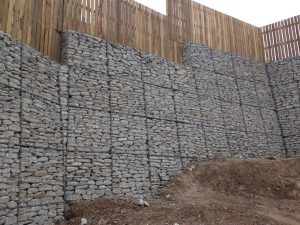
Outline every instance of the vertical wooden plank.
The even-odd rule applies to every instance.
[[[45,22],[44,23],[44,30],[42,34],[43,34],[43,52],[44,54],[48,54],[48,50],[49,36],[50,24],[50,20],[47,18],[51,18],[52,21],[51,12],[51,8],[52,2],[51,2],[48,0],[46,0],[45,3],[45,9],[44,14],[42,14],[43,17]]]
[[[79,31],[79,25],[81,21],[80,20],[80,14],[78,12],[79,10],[77,9],[81,6],[78,5],[78,1],[76,0],[72,0],[72,30],[77,31]]]
[[[141,44],[141,33],[140,29],[141,25],[139,10],[140,12],[140,7],[141,6],[137,5],[135,10],[134,19],[137,23],[136,22],[135,37],[135,45],[138,50],[140,50]]]
[[[32,16],[31,27],[32,25],[32,31],[30,35],[31,36],[30,39],[30,44],[33,48],[35,45],[36,38],[37,22],[37,16]],[[35,1],[37,0],[32,0],[33,2],[32,1],[33,10],[32,8],[33,15],[37,15],[38,8],[39,6],[37,2]]]
[[[22,17],[23,23],[22,25],[23,29],[21,36],[21,40],[23,43],[30,44],[27,41],[27,36],[29,27],[30,11],[31,4],[31,0],[30,0],[26,2],[24,1],[26,0],[24,0],[22,4],[23,5],[23,9],[24,9]]]
[[[283,26],[281,21],[279,21],[278,24],[278,31],[277,29],[278,34],[279,48],[280,48],[279,50],[280,54],[280,58],[283,59],[285,58],[285,53],[283,47],[284,47],[284,43],[282,35],[282,32]]]
[[[9,0],[4,0],[3,3],[2,17],[2,21],[1,26],[2,31],[7,32],[7,23],[8,19],[9,5]]]
[[[20,26],[20,0],[15,0],[15,4],[14,5],[12,18],[13,18],[12,24],[12,28],[11,35],[16,38],[17,38],[18,34],[18,30]]]
[[[26,27],[24,25],[25,19],[27,19],[24,14],[25,14],[26,7],[25,2],[25,0],[20,0],[19,19],[20,18],[19,24],[19,28],[18,31],[17,36],[16,36],[18,40],[20,40],[24,42],[23,36],[26,36],[22,34],[25,32]]]
[[[296,36],[297,40],[296,38],[297,54],[299,57],[300,55],[300,16],[299,14],[296,18],[296,26],[295,30],[297,35]]]
[[[297,41],[297,35],[295,27],[296,22],[297,24],[296,17],[292,17],[291,19],[290,17],[290,21],[291,23],[290,28],[293,38],[291,45],[292,43],[292,52],[293,52],[291,56],[292,57],[298,56],[297,55],[297,49],[295,44]]]
[[[90,24],[90,34],[94,36],[95,34],[95,0],[91,0],[90,7],[90,21],[91,19]]]
[[[160,19],[160,52],[161,50],[160,54],[163,58],[165,56],[164,47],[164,28],[165,30],[163,16],[161,16]]]
[[[81,0],[70,0],[69,4],[69,13],[68,29],[73,30],[79,32],[83,32],[83,33],[85,32],[81,30],[81,9],[82,5],[81,4]]]
[[[75,0],[76,8],[76,15],[74,15],[74,17],[76,21],[76,28],[73,29],[82,33],[87,33],[88,28],[87,27],[87,1],[81,0]]]
[[[282,55],[281,46],[282,45],[280,36],[280,32],[281,26],[279,22],[275,23],[275,28],[274,33],[276,42],[276,46],[278,55],[278,59],[282,59]]]
[[[69,15],[68,30],[75,30],[76,32],[75,26],[76,28],[76,22],[78,22],[76,17],[77,13],[77,1],[75,0],[69,0]],[[76,16],[75,14],[76,12]]]
[[[99,19],[99,33],[101,36],[102,37],[103,37],[105,33],[104,32],[104,14],[105,16],[104,11],[104,0],[100,0],[99,3],[99,15],[98,13]]]
[[[285,28],[285,23],[284,21],[280,21],[280,26],[281,44],[280,42],[281,46],[282,56],[283,59],[288,57],[289,53],[288,49],[286,47],[286,40],[287,42]]]
[[[61,39],[58,40],[60,40],[58,43],[57,39],[57,35],[59,35],[58,20],[59,13],[58,6],[59,5],[58,0],[53,0],[52,2],[53,6],[51,8],[51,13],[52,21],[50,21],[49,30],[48,46],[47,51],[48,52],[47,55],[48,56],[52,59],[57,61],[61,60],[60,54],[61,44]]]
[[[106,31],[107,27],[107,0],[103,0],[102,9],[102,20],[103,36],[105,38],[107,38],[107,29]]]
[[[4,0],[1,0],[0,3],[0,25],[2,22],[2,20],[4,12],[3,8],[4,6]]]
[[[78,12],[79,10],[77,9],[81,6],[78,5],[78,1],[76,0],[72,0],[72,5],[71,3],[72,8],[71,13],[72,11],[71,28],[71,29],[75,31],[79,31],[80,18],[80,14]]]
[[[46,25],[46,15],[45,15],[47,11],[47,1],[49,0],[43,0],[42,3],[42,10],[41,8],[39,16],[40,26],[38,40],[39,46],[37,48],[41,53],[45,54],[45,35],[47,35],[45,31]]]
[[[33,47],[39,50],[40,50],[40,44],[41,28],[41,16],[43,8],[43,1],[35,0],[35,4],[37,4],[35,16],[35,34],[34,36],[35,40],[34,45]]]
[[[56,26],[58,31],[61,32],[63,31],[63,27],[64,15],[63,17],[64,9],[64,1],[67,1],[65,0],[57,0],[57,22]]]
[[[110,33],[111,41],[114,42],[118,42],[115,40],[117,40],[116,23],[116,0],[111,0],[110,3],[110,26],[112,26],[108,29],[110,29]]]
[[[0,30],[4,30],[3,25],[4,14],[5,0],[0,0]]]
[[[63,4],[62,17],[63,24],[62,25],[62,30],[63,32],[67,31],[68,27],[69,15],[68,16],[69,12],[69,1],[71,0],[64,0]]]
[[[85,0],[87,1],[86,8],[87,15],[86,22],[86,32],[87,34],[91,34],[90,26],[91,20],[91,7],[90,9],[91,5],[91,1],[89,0]]]
[[[122,6],[122,1],[118,1],[120,2],[117,2],[115,6],[116,14],[116,40],[117,42],[122,43],[121,36],[121,18],[122,20],[121,16]],[[125,29],[127,31],[126,27]],[[124,25],[126,26],[126,24]]]
[[[286,24],[287,26],[286,21],[282,21],[284,27],[282,31],[284,44],[285,52],[287,56],[290,55],[289,49],[287,44],[286,44],[288,41],[288,36],[286,26]]]
[[[95,7],[94,11],[95,9],[94,22],[94,35],[99,37],[100,36],[99,31],[100,24],[99,23],[100,19],[99,21],[99,9],[100,5],[99,2],[100,4],[99,0],[95,0]]]
[[[290,39],[288,44],[290,47],[290,52],[289,57],[294,57],[295,55],[295,47],[293,43],[293,42],[295,39],[295,35],[293,27],[293,22],[294,24],[293,18],[291,18],[288,20],[288,24],[289,23],[287,28],[289,31],[290,35]]]
[[[56,0],[52,0],[52,1],[48,3],[50,4],[48,9],[50,10],[49,12],[51,20],[46,20],[48,21],[47,25],[48,35],[46,42],[46,54],[50,57],[52,56],[52,52],[51,47],[53,32],[53,23],[55,23],[55,19],[56,19],[54,15],[54,11]]]
[[[6,32],[11,34],[12,32],[12,27],[13,15],[14,17],[13,11],[15,4],[15,0],[9,0],[8,8],[7,21],[5,33]]]
[[[49,5],[51,0],[44,0],[43,9],[43,11],[41,15],[43,23],[42,25],[41,38],[41,46],[42,52],[45,56],[47,53],[47,48],[49,32],[48,31],[49,22],[48,17],[50,17],[50,5]]]
[[[201,39],[202,43],[206,45],[208,44],[206,36],[206,22],[207,18],[206,18],[207,16],[205,12],[205,9],[203,5],[201,5],[201,6],[200,10],[201,8],[200,14],[201,12],[201,24],[202,28],[201,33]]]
[[[117,17],[118,17],[117,14],[117,5],[119,4],[119,0],[113,0],[111,1],[112,5],[112,12],[111,10],[112,14],[113,28],[113,33],[112,31],[113,36],[113,40],[114,42],[118,42],[117,39],[117,22],[118,24]]]
[[[134,48],[135,48],[134,42],[135,38],[135,33],[136,21],[134,21],[134,8],[135,8],[133,4],[131,3],[129,4],[128,5],[128,11],[129,21],[128,21],[130,29],[129,27],[129,37],[128,37],[130,41],[130,46]]]
[[[254,40],[255,48],[255,59],[259,60],[260,61],[264,62],[265,57],[264,54],[265,56],[263,45],[264,41],[263,37],[264,39],[262,32],[260,28],[255,28],[256,32],[254,38],[255,36]]]
[[[268,54],[268,58],[264,59],[267,61],[265,62],[270,62],[270,53],[269,38],[269,34],[268,29],[269,28],[265,27],[266,32],[265,35],[265,42],[266,42],[268,47],[266,49]]]
[[[109,40],[110,36],[110,34],[109,29],[111,25],[110,22],[110,7],[111,9],[110,5],[110,1],[108,0],[104,0],[104,13],[105,11],[104,16],[105,21],[104,26],[105,34],[105,38]]]
[[[101,38],[104,34],[104,27],[103,29],[104,25],[104,0],[100,0],[99,3],[99,16],[98,14],[99,18],[99,33],[101,36]]]
[[[110,0],[112,1],[108,1],[108,11],[107,9],[108,15],[108,22],[109,26],[107,27],[108,35],[108,40],[113,41],[111,42],[115,42],[116,33],[115,30],[115,23],[114,14],[115,10],[114,5],[114,0]]]
[[[35,45],[36,38],[37,22],[37,16],[33,16],[33,15],[37,15],[37,13],[39,5],[36,1],[37,0],[32,0],[32,12],[31,29],[31,33],[29,34],[30,44],[33,48]]]

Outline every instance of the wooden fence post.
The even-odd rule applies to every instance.
[[[167,18],[169,26],[169,36],[171,40],[182,43],[189,41],[192,41],[193,33],[192,29],[193,25],[193,1],[191,0],[167,0]]]
[[[116,3],[116,42],[121,43],[122,39],[121,41],[121,5],[123,2],[123,0],[118,0]]]

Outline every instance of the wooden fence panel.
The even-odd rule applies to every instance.
[[[225,51],[237,53],[244,56],[255,58],[259,60],[263,60],[263,55],[261,50],[262,44],[260,29],[256,27],[224,14],[194,2],[193,3],[193,30],[193,37],[192,41],[198,43],[202,43],[212,48],[220,49]]]
[[[0,0],[0,29],[16,38],[33,47],[53,59],[60,60],[61,42],[61,32],[72,30],[103,38],[113,42],[124,44],[136,49],[155,54],[175,62],[181,62],[183,44],[189,41],[205,44],[210,47],[240,54],[247,57],[263,60],[263,50],[260,29],[209,8],[189,0],[167,0],[167,15],[163,15],[132,0]],[[298,47],[293,45],[293,52]]]
[[[58,60],[60,57],[60,44],[61,40],[57,29],[60,12],[59,7],[61,7],[60,0],[0,0],[0,27],[2,31],[9,33],[14,37],[35,48],[44,54]]]
[[[300,15],[294,17],[265,26],[261,28],[262,32],[264,49],[265,61],[267,62],[271,62],[294,57],[300,56]]]

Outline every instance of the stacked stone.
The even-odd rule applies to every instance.
[[[184,63],[192,68],[195,74],[196,83],[198,87],[198,92],[203,118],[203,122],[206,132],[208,150],[210,157],[226,157],[231,156],[241,158],[245,158],[252,157],[256,158],[271,155],[282,155],[284,152],[282,137],[280,135],[280,129],[276,114],[273,98],[266,71],[265,64],[236,55],[227,53],[214,49],[210,49],[205,46],[189,43],[184,46]]]
[[[0,125],[1,133],[0,137],[1,173],[0,178],[1,182],[0,189],[0,224],[48,224],[63,217],[63,162],[62,139],[60,121],[60,110],[58,86],[58,72],[61,66],[54,63],[29,47],[18,42],[4,33],[0,33],[0,85],[1,89],[0,100],[1,109],[0,118]]]
[[[0,166],[0,224],[17,224],[18,187],[20,167],[19,166],[19,159],[18,154],[20,150],[20,133],[21,129],[20,124],[20,106],[21,102],[20,93],[20,48],[19,43],[13,40],[7,35],[0,33],[0,159],[1,157]]]
[[[193,159],[202,160],[234,156],[239,158],[258,157],[281,154],[282,140],[275,130],[279,130],[272,97],[264,65],[254,61],[199,45],[189,44],[185,45],[185,65],[177,65],[155,56],[137,51],[121,45],[110,43],[86,35],[70,32],[67,36],[64,53],[64,61],[68,64],[70,73],[69,82],[69,112],[67,153],[68,157],[67,168],[71,163],[67,185],[69,200],[88,199],[97,196],[86,193],[94,193],[97,188],[104,190],[98,196],[113,194],[120,195],[148,193],[157,189],[175,173]],[[98,170],[104,181],[97,176],[92,179],[89,166],[82,168],[82,161],[88,153],[93,153],[93,160],[105,161]],[[88,174],[89,179],[80,179],[83,173]],[[95,110],[102,113],[95,115]],[[78,155],[81,150],[85,155]],[[102,185],[97,187],[96,182]]]
[[[275,106],[272,89],[270,85],[270,82],[268,74],[266,71],[266,64],[252,60],[252,66],[253,70],[254,80],[256,84],[256,88],[258,99],[259,104],[261,109],[261,113],[263,120],[269,147],[271,153],[275,153],[280,154],[279,150],[281,150],[281,155],[284,155],[286,150],[284,146],[283,140]]]
[[[139,194],[141,195],[150,193],[149,169],[148,151],[146,143],[147,139],[146,118],[130,115],[118,115],[114,114],[112,120],[112,164],[113,194],[117,195],[132,194]]]
[[[198,88],[197,84],[195,80],[195,75],[190,66],[184,65],[170,64],[169,68],[170,70],[170,78],[172,83],[174,99],[174,106],[176,115],[177,135],[181,160],[182,164],[184,166],[193,160],[205,160],[208,158],[208,154],[206,144],[206,138],[204,134],[203,119],[203,113],[201,110],[201,103],[198,94]]]
[[[141,60],[142,76],[144,83],[144,93],[146,105],[147,124],[148,132],[148,146],[151,175],[150,180],[153,193],[154,192],[173,175],[182,168],[182,162],[179,147],[177,132],[176,115],[176,111],[174,103],[174,93],[170,77],[171,71],[169,62],[160,58],[149,54],[141,53]]]
[[[68,32],[65,37],[63,57],[63,62],[67,64],[69,72],[67,79],[67,88],[62,84],[63,88],[68,90],[67,102],[67,110],[68,120],[63,129],[67,129],[66,176],[66,200],[70,201],[95,198],[111,194],[112,179],[111,174],[112,161],[111,156],[111,134],[110,99],[110,82],[108,74],[107,59],[106,50],[107,46],[105,41],[86,35],[78,34],[74,32]]]
[[[1,222],[5,224],[49,224],[63,216],[64,201],[90,199],[110,195],[143,195],[154,193],[173,175],[193,160],[205,160],[230,157],[247,158],[256,158],[274,155],[280,155],[284,152],[283,141],[273,99],[274,95],[283,134],[290,153],[298,154],[299,142],[299,95],[300,67],[299,58],[269,65],[269,72],[273,89],[272,93],[264,64],[236,55],[226,53],[200,45],[189,43],[184,46],[184,65],[177,65],[155,56],[97,38],[71,31],[65,34],[63,48],[63,66],[56,64],[30,48],[0,32],[0,160],[0,210]]]
[[[0,224],[17,224],[17,214],[18,194],[19,188],[18,186],[20,169],[19,165],[20,161],[18,155],[20,148],[19,144],[20,140],[20,102],[20,91],[16,89],[0,84],[0,154],[0,182]]]
[[[296,58],[288,59],[278,62],[268,64],[268,71],[270,78],[276,106],[281,127],[287,150],[287,154],[291,156],[300,155],[300,58],[298,57]]]
[[[214,66],[213,62],[211,58],[211,49],[208,47],[204,45],[198,44],[188,43],[183,46],[183,64],[187,65],[197,70],[202,69],[206,71],[214,71]]]
[[[141,58],[140,53],[128,47],[112,43],[108,43],[108,53],[109,57],[108,64],[108,71],[111,81],[111,97],[112,123],[112,131],[111,135],[112,145],[112,174],[113,184],[112,188],[113,194],[117,195],[138,194],[138,195],[149,194],[151,189],[150,180],[150,170],[147,141],[147,122],[145,108],[144,86],[142,78],[141,65],[140,66]]]
[[[22,50],[22,66],[21,75],[22,85],[21,126],[22,130],[21,135],[21,156],[20,192],[19,199],[20,203],[19,218],[19,224],[47,224],[62,217],[64,204],[63,199],[64,194],[63,185],[63,177],[64,173],[61,122],[59,94],[59,84],[58,77],[61,66],[53,62],[28,46],[23,45]]]

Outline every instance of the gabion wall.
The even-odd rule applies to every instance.
[[[0,32],[0,224],[50,224],[63,216],[64,206],[64,187],[63,182],[64,172],[63,137],[61,127],[61,108],[59,94],[59,77],[61,66],[44,57],[29,47],[22,44],[5,34]]]
[[[197,86],[202,100],[206,96],[208,96],[209,101],[202,105],[202,111],[206,111],[211,118],[203,117],[205,123],[210,123],[214,126],[217,125],[222,128],[227,140],[231,155],[246,158],[252,157],[256,158],[268,155],[285,154],[285,149],[283,144],[281,132],[274,103],[273,96],[265,64],[236,55],[223,52],[203,46],[190,43],[185,46],[184,53],[184,64],[189,65],[194,72]],[[219,145],[220,136],[218,139],[211,142]],[[216,145],[210,150],[215,153]]]
[[[0,224],[50,224],[63,216],[66,202],[89,199],[103,196],[146,195],[153,193],[174,174],[186,166],[190,161],[232,157],[243,159],[273,156],[282,156],[286,153],[272,95],[277,96],[271,90],[265,64],[191,43],[186,44],[184,48],[184,65],[178,65],[157,57],[97,38],[74,32],[65,33],[63,48],[63,66],[52,62],[27,46],[22,44],[3,33],[0,33],[0,195]]]
[[[268,71],[270,78],[276,106],[281,127],[283,135],[285,145],[289,156],[300,156],[300,57],[296,57],[298,58],[287,59],[279,62],[268,64]]]
[[[184,65],[174,64],[155,56],[143,53],[120,45],[107,42],[103,40],[70,31],[65,37],[63,61],[69,68],[68,81],[67,108],[68,122],[64,128],[67,132],[67,185],[66,197],[69,201],[93,198],[106,195],[143,194],[154,192],[175,173],[180,170],[191,160],[206,160],[229,157],[244,158],[258,158],[284,154],[283,142],[275,108],[265,64],[191,43],[185,45]]]

